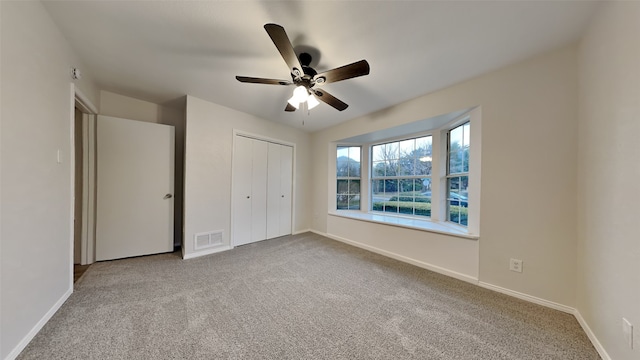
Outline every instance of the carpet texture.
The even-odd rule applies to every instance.
[[[600,358],[573,316],[523,301],[328,239],[310,232],[242,246],[230,251],[190,260],[183,260],[175,253],[96,263],[92,265],[76,285],[74,293],[20,355],[18,359],[462,359],[530,359],[587,360]]]

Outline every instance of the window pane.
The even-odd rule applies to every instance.
[[[463,128],[463,137],[462,146],[468,148],[470,145],[470,123],[467,123],[462,126]]]
[[[398,180],[394,179],[390,179],[392,180],[384,180],[384,186],[385,194],[390,197],[393,196],[397,196],[398,190]]]
[[[432,163],[431,156],[423,156],[421,157],[416,159],[415,174],[413,175],[431,175],[432,165]]]
[[[458,149],[462,147],[463,143],[463,130],[461,126],[455,128],[450,131],[449,140],[450,148],[453,149],[453,145],[455,145]]]
[[[448,164],[447,173],[450,174],[460,173],[469,171],[469,158],[470,136],[470,122],[457,127],[449,132],[448,155]]]
[[[360,162],[349,157],[348,162],[348,176],[351,177],[360,177]]]
[[[339,210],[344,210],[348,209],[348,196],[344,195],[337,195],[336,200],[336,208]]]
[[[416,140],[416,157],[420,158],[421,157],[431,157],[432,153],[432,139],[431,135],[426,137],[418,138]]]
[[[360,177],[360,147],[357,146],[353,147],[337,147],[336,170],[337,177]]]
[[[385,202],[383,211],[388,212],[397,212],[398,190],[398,180],[392,179],[394,180],[384,180],[385,192]]]
[[[398,175],[414,175],[415,170],[414,161],[415,163],[415,158],[407,156],[404,156],[399,160],[398,165]]]
[[[415,139],[411,139],[409,140],[405,140],[400,142],[400,158],[405,157],[413,157],[413,155],[415,147]]]
[[[360,208],[360,196],[358,195],[354,195],[350,197],[349,202],[349,209],[352,210],[359,210]]]
[[[337,180],[337,194],[348,194],[348,180]]]
[[[447,186],[448,190],[447,197],[447,219],[452,222],[465,226],[467,226],[468,210],[468,176],[457,177],[449,178]]]
[[[399,143],[397,142],[393,142],[395,143],[390,143],[386,144],[385,149],[386,160],[395,160],[399,159]]]
[[[398,165],[397,161],[386,161],[385,164],[385,176],[396,176],[398,173]]]
[[[412,199],[414,195],[414,179],[400,179],[399,182],[399,192],[400,196],[405,197],[411,198]]]
[[[450,199],[454,196],[456,196],[459,192],[459,177],[454,177],[456,178],[452,178],[448,179],[448,187],[447,185],[448,191],[447,198]]]
[[[385,185],[384,180],[373,180],[371,188],[372,188],[372,210],[377,211],[384,211],[384,203],[387,199],[385,195],[384,187]]]
[[[372,146],[372,161],[376,162],[377,161],[381,161],[385,160],[384,153],[384,144],[380,145],[378,145]]]
[[[349,193],[352,194],[360,194],[360,180],[349,180]]]
[[[360,151],[361,151],[360,147],[349,147],[348,155],[349,159],[349,176],[352,177],[360,177]]]
[[[431,216],[431,198],[430,183],[430,179],[426,178],[427,179],[414,179],[415,194],[414,213],[415,215],[426,216]],[[425,183],[428,184],[428,190],[425,184]]]
[[[449,154],[449,174],[453,174],[462,172],[463,170],[462,152],[458,149],[456,150],[451,150]]]
[[[337,180],[337,197],[336,199],[337,209],[348,209],[355,210],[359,209],[360,205],[360,180],[345,180]]]
[[[372,166],[372,173],[373,177],[380,177],[385,175],[385,163],[382,161],[378,162],[374,162]]]
[[[345,157],[343,158],[345,158],[349,156],[349,148],[347,147],[337,147],[337,158]]]

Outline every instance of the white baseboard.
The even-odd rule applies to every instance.
[[[611,360],[611,358],[606,351],[593,332],[585,320],[577,309],[574,309],[573,315],[574,315],[582,328],[585,332],[598,353],[603,360]]]
[[[183,254],[183,260],[186,260],[200,257],[213,254],[216,253],[226,251],[233,249],[233,246],[225,245],[224,246],[208,249],[201,251],[196,252],[187,254]]]
[[[434,265],[420,261],[401,255],[381,249],[344,238],[331,234],[323,234],[312,229],[311,232],[330,238],[334,240],[367,250],[372,252],[410,264],[451,277],[474,284],[478,284],[478,279],[464,274],[453,271]]]
[[[313,232],[318,233],[310,229],[303,229],[305,230],[301,230],[293,232],[292,235],[296,235],[308,232]]]
[[[481,287],[495,291],[501,293],[533,303],[557,310],[574,315],[575,309],[565,305],[519,292],[498,286],[481,281],[477,283]]]
[[[73,284],[52,307],[47,312],[35,325],[29,332],[16,346],[7,356],[4,360],[14,360],[27,346],[44,326],[53,316],[60,308],[66,301],[73,292]]]

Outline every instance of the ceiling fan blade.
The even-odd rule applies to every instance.
[[[297,69],[301,76],[303,74],[301,65],[290,41],[283,27],[279,25],[270,23],[263,26],[265,29],[283,58],[292,73],[293,73],[294,69]]]
[[[317,74],[314,78],[317,84],[330,83],[361,76],[368,75],[370,71],[369,63],[365,60],[360,60],[360,61],[337,68],[330,70]],[[323,80],[319,79],[323,78]]]
[[[317,98],[318,100],[322,101],[340,111],[341,111],[345,110],[348,106],[349,105],[345,103],[323,90],[312,89],[312,90],[314,94]]]
[[[291,81],[274,79],[259,78],[251,77],[240,76],[236,76],[236,79],[241,82],[248,83],[268,84],[277,85],[290,85],[294,84]]]
[[[290,104],[288,102],[287,105],[285,109],[286,112],[292,112],[296,111],[296,108]]]

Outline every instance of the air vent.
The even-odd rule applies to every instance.
[[[222,245],[223,241],[223,233],[222,229],[217,231],[200,233],[195,234],[194,239],[194,250],[200,250],[217,246]]]

